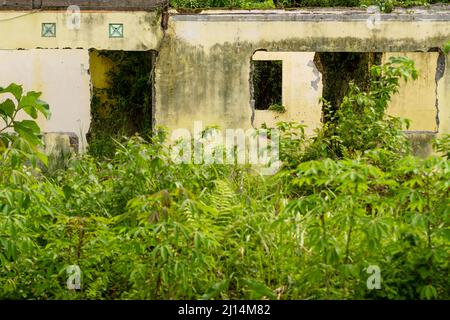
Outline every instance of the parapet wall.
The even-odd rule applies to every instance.
[[[21,10],[26,9],[31,10],[66,10],[68,6],[75,5],[84,10],[103,10],[126,11],[149,11],[159,7],[168,6],[168,0],[91,0],[73,0],[69,1],[65,0],[3,0],[0,3],[0,10]]]
[[[58,10],[5,11],[0,11],[0,29],[2,33],[0,40],[0,49],[19,50],[26,49],[83,49],[87,50],[92,48],[108,50],[144,51],[157,48],[163,36],[163,31],[161,27],[161,15],[156,12],[136,11],[115,11],[111,12],[97,11],[81,11],[80,14]],[[114,26],[119,27],[120,33],[114,33]]]

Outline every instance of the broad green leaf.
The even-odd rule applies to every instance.
[[[46,166],[48,166],[48,157],[45,153],[41,152],[38,150],[36,150],[36,155],[39,160]]]
[[[45,117],[47,119],[49,119],[51,115],[50,108],[47,102],[37,99],[36,102],[35,106],[37,110],[41,112]]]
[[[40,128],[35,121],[29,120],[23,120],[19,122],[22,124],[21,125],[28,128],[34,133],[39,134],[40,132]]]
[[[20,101],[23,91],[23,89],[21,85],[18,85],[14,83],[13,83],[8,86],[9,87],[4,88],[0,88],[0,94],[3,93],[11,93],[15,97],[17,101]]]
[[[213,284],[202,296],[203,301],[204,300],[208,300],[216,297],[223,291],[227,288],[228,281],[225,279],[223,280]]]
[[[256,280],[252,279],[245,279],[244,281],[248,287],[250,291],[252,300],[253,299],[260,299],[264,297],[266,297],[274,300],[277,299],[277,298],[274,292],[262,283]]]
[[[37,113],[37,109],[33,106],[24,106],[23,109],[28,115],[34,119],[37,119],[38,115]]]
[[[17,133],[24,139],[32,145],[38,145],[42,144],[41,140],[33,127],[25,124],[24,126],[23,121],[18,121],[13,123],[15,133],[16,132]]]
[[[0,115],[4,115],[11,118],[13,115],[16,107],[14,103],[11,99],[7,99],[2,103],[0,105]]]
[[[428,299],[428,300],[437,298],[437,292],[436,288],[432,285],[425,285],[427,286],[422,287],[420,291],[420,295],[422,299]]]
[[[38,112],[37,105],[37,101],[41,94],[40,92],[29,91],[26,95],[22,97],[19,103],[19,108],[23,108],[25,112],[29,115],[34,119],[38,118],[37,117],[37,110]],[[39,108],[44,108],[45,110],[45,107],[39,104]]]

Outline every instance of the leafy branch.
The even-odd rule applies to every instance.
[[[50,115],[49,105],[45,102],[39,99],[41,92],[30,91],[24,94],[22,86],[13,83],[5,88],[0,87],[0,95],[5,95],[9,96],[0,103],[0,133],[0,153],[7,153],[12,150],[16,156],[20,154],[32,154],[37,156],[43,163],[47,163],[47,159],[45,155],[39,151],[38,147],[43,145],[41,137],[41,130],[35,121],[41,113],[46,119],[50,119]],[[24,113],[33,119],[18,120],[19,115]],[[17,157],[14,157],[14,161],[17,163]]]

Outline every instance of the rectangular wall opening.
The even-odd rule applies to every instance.
[[[87,136],[90,153],[108,156],[114,154],[116,145],[113,139],[120,140],[124,137],[129,137],[138,134],[144,138],[151,137],[153,126],[153,106],[154,66],[157,54],[155,50],[145,51],[132,51],[90,50],[90,68],[92,87],[91,112],[91,127]]]
[[[283,64],[282,60],[252,60],[252,73],[253,95],[254,105],[256,110],[270,110],[282,106],[282,72]]]

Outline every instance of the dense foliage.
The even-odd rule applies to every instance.
[[[316,7],[366,7],[372,5],[376,5],[380,7],[381,11],[390,13],[395,6],[403,7],[420,6],[425,6],[438,3],[449,3],[449,0],[170,0],[170,6],[177,8],[210,8],[214,7],[225,8],[262,9],[285,8]]]
[[[270,109],[271,106],[276,105],[282,105],[282,61],[277,60],[271,61],[252,61],[252,82],[253,98],[255,102],[255,109],[260,110],[265,110]]]
[[[263,177],[251,166],[173,164],[162,134],[154,136],[149,143],[136,136],[118,147],[113,159],[100,161],[88,155],[72,157],[67,168],[47,176],[26,160],[14,162],[10,152],[1,152],[0,165],[0,298],[71,299],[131,299],[216,299],[220,298],[319,299],[355,298],[368,299],[450,299],[449,256],[449,195],[450,177],[448,136],[435,143],[441,154],[421,160],[409,154],[408,143],[401,131],[402,120],[383,116],[387,101],[397,89],[399,79],[416,77],[413,61],[397,57],[385,65],[372,67],[374,81],[366,93],[353,85],[336,114],[335,121],[322,129],[314,140],[305,138],[301,124],[279,123],[282,134],[280,150],[284,166],[275,176]],[[82,288],[78,291],[67,290],[67,268],[77,264],[82,272]],[[380,267],[381,289],[368,290],[366,283],[373,265]]]

